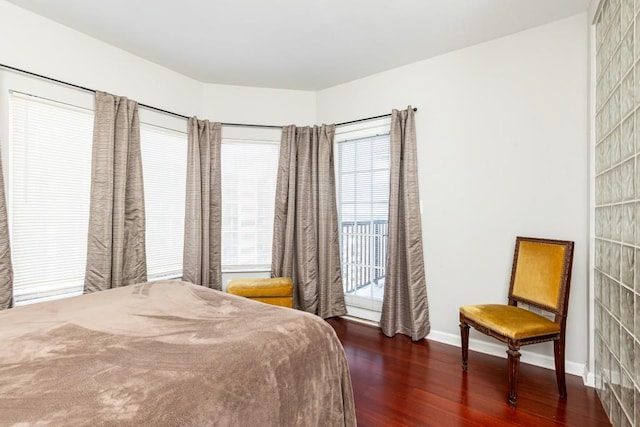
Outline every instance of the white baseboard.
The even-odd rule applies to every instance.
[[[506,348],[503,344],[491,343],[470,338],[469,343],[469,349],[478,352],[507,359]],[[521,362],[548,369],[555,370],[554,357],[532,352],[525,350],[521,350]],[[593,387],[596,384],[592,374],[588,373],[586,364],[573,362],[569,361],[565,361],[565,369],[567,374],[578,376],[582,378],[585,385]],[[432,330],[426,339],[459,347],[461,346],[461,340],[459,335]]]

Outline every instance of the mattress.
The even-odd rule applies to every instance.
[[[356,426],[351,382],[344,351],[332,328],[320,318],[300,311],[268,305],[184,282],[167,280],[140,284],[54,301],[19,307],[0,312],[0,425],[19,425],[245,426]]]

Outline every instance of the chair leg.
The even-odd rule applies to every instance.
[[[508,357],[508,386],[509,390],[508,401],[509,405],[515,407],[517,404],[517,391],[519,368],[520,356],[519,347],[514,346],[510,344],[507,351]]]
[[[462,361],[462,368],[465,373],[467,370],[468,353],[469,337],[469,330],[470,326],[461,320],[460,327],[461,339]]]
[[[556,376],[558,388],[559,393],[562,398],[567,398],[567,393],[565,375],[565,357],[564,353],[565,347],[565,341],[563,336],[559,340],[554,340],[554,352],[555,364]]]

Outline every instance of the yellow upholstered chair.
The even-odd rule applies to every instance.
[[[227,292],[236,295],[273,305],[293,308],[293,283],[291,278],[285,277],[277,277],[275,278],[239,278],[231,280],[227,288]]]
[[[560,396],[567,398],[565,378],[565,330],[571,277],[574,243],[570,241],[517,237],[508,297],[508,305],[489,304],[485,305],[472,305],[460,307],[460,324],[462,347],[462,368],[466,373],[468,356],[469,326],[479,331],[508,344],[508,402],[512,407],[517,405],[517,386],[520,354],[519,350],[522,345],[553,341],[557,384]],[[517,306],[521,303],[551,313],[550,318]]]

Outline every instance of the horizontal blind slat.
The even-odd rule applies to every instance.
[[[163,276],[169,274],[182,274],[186,186],[187,150],[188,134],[148,124],[141,124],[141,145],[144,183],[145,203],[147,271],[150,278]]]
[[[276,183],[279,154],[279,141],[246,141],[240,142],[223,140],[221,157],[222,165],[222,263],[225,268],[241,269],[245,266],[262,266],[269,269],[271,263],[271,254]]]
[[[91,175],[91,155],[93,124],[93,112],[25,95],[12,94],[11,105],[11,160],[10,193],[12,254],[14,273],[14,287],[17,296],[26,296],[41,292],[44,285],[49,293],[65,293],[83,283],[85,270]]]

